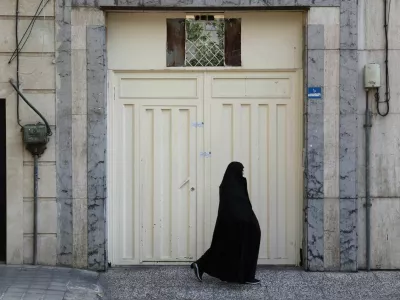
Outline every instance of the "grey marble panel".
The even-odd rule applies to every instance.
[[[340,259],[342,271],[357,271],[357,171],[357,134],[358,124],[356,112],[357,112],[357,103],[356,96],[358,80],[357,66],[358,58],[357,48],[358,38],[357,34],[358,26],[357,12],[358,12],[358,0],[341,0],[340,19],[340,125],[339,132],[340,138],[339,157],[340,179],[339,177],[340,215]]]
[[[323,97],[320,99],[306,99],[307,117],[307,143],[306,148],[307,153],[306,188],[308,202],[307,207],[307,266],[310,271],[322,271],[324,267],[324,217],[323,213],[324,209],[324,181],[324,117],[324,102]],[[324,50],[308,50],[307,55],[307,71],[308,87],[321,87],[323,96],[324,76]],[[318,35],[319,40],[322,36],[322,44],[323,42],[323,33]]]
[[[71,7],[66,5],[69,1],[60,1],[56,1],[56,23],[60,29],[57,31],[56,40],[58,46],[56,50],[56,76],[58,76],[56,94],[56,116],[57,120],[56,133],[56,151],[57,155],[56,160],[56,184],[58,211],[57,258],[57,264],[69,266],[72,265],[73,234],[72,199],[72,93],[71,70]]]
[[[340,262],[341,266],[339,270],[348,272],[349,271],[357,271],[358,234],[357,233],[357,222],[358,208],[357,199],[340,199],[340,225]]]
[[[307,225],[308,229],[307,236],[308,241],[307,254],[307,266],[310,271],[324,271],[324,199],[308,199],[307,216]]]
[[[307,184],[307,198],[312,199],[322,199],[324,196],[324,186],[323,182],[324,176],[323,166],[324,158],[324,106],[323,97],[320,99],[307,99],[307,146],[307,172],[306,176]],[[308,50],[308,87],[321,87],[323,96],[324,76],[324,50]]]
[[[339,142],[339,194],[341,199],[348,198],[353,199],[358,197],[357,182],[357,144],[358,118],[357,114],[349,114],[345,115],[340,115]]]
[[[106,31],[105,26],[87,26],[87,89],[88,95],[87,99],[88,103],[88,268],[94,270],[106,270],[106,221],[105,201],[107,193],[106,160],[107,137],[106,92]]]
[[[357,98],[358,72],[358,51],[354,50],[340,50],[340,73],[339,77],[340,83],[340,114],[344,115],[351,114],[355,114],[357,111]]]
[[[340,4],[340,49],[348,49],[357,50],[358,44],[358,15],[357,17],[358,11],[358,0],[342,0]]]
[[[324,25],[308,25],[307,42],[307,49],[312,50],[321,50],[325,49],[324,41]]]
[[[90,270],[101,271],[105,271],[107,268],[107,260],[106,249],[107,245],[106,232],[106,220],[105,199],[98,199],[100,198],[92,199],[88,198],[88,267]]]

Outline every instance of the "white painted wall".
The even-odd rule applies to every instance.
[[[303,43],[302,39],[303,33],[303,12],[268,12],[252,13],[246,13],[226,14],[227,17],[242,17],[242,68],[247,69],[302,69]],[[166,18],[185,18],[185,13],[108,13],[107,18],[108,38],[107,42],[108,56],[108,68],[112,70],[158,70],[166,68]]]

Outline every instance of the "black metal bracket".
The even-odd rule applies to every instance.
[[[44,153],[46,149],[47,149],[46,144],[28,144],[27,143],[26,148],[33,156],[37,155],[39,158]]]

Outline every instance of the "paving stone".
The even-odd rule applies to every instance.
[[[3,265],[0,268],[0,300],[11,300],[15,299],[24,300],[43,300],[47,299],[54,300],[58,300],[79,299],[84,300],[99,299],[102,295],[102,288],[97,285],[98,279],[98,274],[94,272],[75,270],[64,268],[34,266],[22,266],[18,267]]]
[[[55,291],[47,290],[46,292],[46,296],[52,296],[50,295],[59,296],[61,295],[61,296],[65,295],[65,292],[63,291]]]
[[[45,295],[35,294],[27,294],[21,299],[26,300],[43,300],[44,296]]]
[[[49,295],[45,297],[44,300],[64,300],[64,295]]]

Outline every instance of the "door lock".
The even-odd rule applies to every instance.
[[[195,188],[193,186],[190,190],[193,192],[194,190],[195,192]]]

